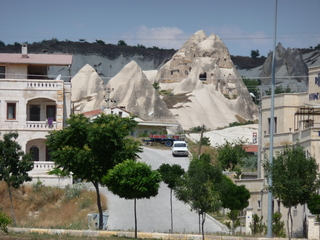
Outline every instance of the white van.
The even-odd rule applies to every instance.
[[[174,157],[177,156],[188,156],[189,152],[187,147],[187,143],[184,141],[174,141],[172,147],[172,154]]]

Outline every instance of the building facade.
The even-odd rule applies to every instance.
[[[53,163],[50,159],[50,155],[45,143],[47,134],[51,131],[63,129],[66,118],[71,114],[71,84],[62,80],[60,76],[49,77],[48,73],[50,66],[56,66],[69,67],[72,63],[72,55],[56,54],[28,54],[26,45],[22,45],[22,54],[10,54],[0,53],[0,129],[1,135],[14,131],[18,132],[19,136],[17,140],[25,153],[31,153],[34,161],[34,169],[28,174],[33,177],[33,181],[41,181],[47,185],[68,184],[72,182],[71,179],[60,179],[57,182],[57,177],[48,175],[47,172],[53,167]]]
[[[280,152],[286,144],[294,144],[298,141],[304,148],[307,154],[315,158],[319,166],[320,164],[320,66],[309,68],[309,88],[308,92],[302,93],[287,93],[274,95],[274,119],[270,120],[271,102],[271,97],[267,96],[263,97],[261,103],[261,113],[260,117],[261,125],[261,143],[260,162],[257,164],[260,165],[257,179],[247,179],[235,180],[238,185],[244,184],[249,189],[251,196],[249,202],[249,206],[253,208],[253,213],[257,213],[259,216],[263,216],[263,220],[266,221],[268,214],[268,198],[267,183],[263,169],[263,161],[268,161],[268,157],[270,152],[270,127],[271,121],[274,121],[273,156],[276,157],[277,152]],[[306,205],[302,206],[293,207],[292,212],[294,227],[294,233],[296,237],[302,237],[306,232],[306,225],[309,212]],[[287,222],[287,211],[289,210],[282,205],[280,199],[273,198],[273,212],[282,212],[282,221]]]

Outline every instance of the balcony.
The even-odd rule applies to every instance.
[[[54,167],[54,162],[44,161],[35,161],[34,163],[34,167],[32,171],[35,171],[39,172],[39,171],[43,172],[47,172],[53,169]]]
[[[27,129],[40,130],[53,130],[57,129],[57,122],[52,122],[52,124],[48,124],[48,121],[26,121],[26,127]]]

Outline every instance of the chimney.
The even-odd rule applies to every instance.
[[[22,58],[28,58],[27,45],[28,44],[22,44]]]

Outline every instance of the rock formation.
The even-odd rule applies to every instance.
[[[276,84],[280,85],[281,84],[284,88],[288,87],[294,92],[304,92],[308,90],[308,67],[303,58],[301,54],[299,49],[290,49],[292,48],[285,49],[279,42],[276,48],[275,74],[276,76]],[[262,85],[265,85],[263,89],[270,85],[271,81],[272,69],[272,60],[274,54],[270,53],[262,67],[261,73],[260,74]]]
[[[252,120],[256,117],[257,109],[247,89],[243,83],[232,62],[228,49],[218,36],[213,34],[207,38],[203,31],[198,31],[193,35],[173,57],[170,61],[165,64],[158,72],[154,81],[159,82],[161,89],[172,90],[172,99],[176,96],[184,94],[186,97],[184,101],[177,104],[169,109],[175,116],[184,129],[187,129],[205,124],[207,128],[213,129],[226,126],[232,122],[238,121],[237,115],[247,120]],[[171,101],[168,96],[167,101]]]

